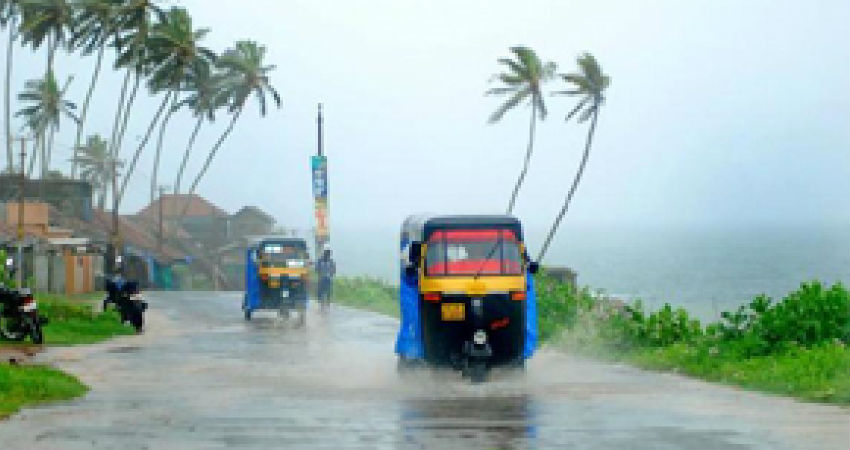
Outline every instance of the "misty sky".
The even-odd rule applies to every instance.
[[[573,71],[578,53],[591,51],[612,79],[587,171],[567,221],[571,224],[710,225],[755,225],[785,223],[850,223],[850,5],[847,1],[633,1],[605,2],[532,1],[522,3],[485,1],[223,1],[196,0],[178,2],[188,7],[197,25],[213,29],[205,43],[219,52],[236,39],[252,38],[268,46],[268,61],[278,66],[271,78],[283,96],[284,107],[261,120],[252,102],[198,192],[231,212],[248,203],[270,211],[284,225],[305,228],[312,224],[308,157],[316,148],[315,112],[318,101],[325,103],[332,231],[377,225],[395,228],[409,212],[503,212],[525,151],[529,109],[520,107],[495,126],[485,121],[501,100],[484,96],[490,75],[499,70],[496,59],[507,55],[509,45],[533,46],[542,58],[557,62],[561,71]],[[571,99],[546,97],[551,115],[539,126],[536,152],[515,212],[534,228],[550,223],[570,183],[580,156],[587,126],[563,123]],[[87,130],[108,136],[122,75],[106,70],[97,89]],[[193,122],[184,112],[168,128],[163,184],[171,184]],[[143,156],[122,212],[135,212],[147,202],[153,150],[151,145]],[[81,103],[94,58],[58,57],[57,76],[75,74],[70,96]],[[44,54],[17,49],[15,86],[43,72]],[[214,124],[203,127],[189,171],[194,175],[204,155],[228,121],[222,114]],[[125,143],[136,143],[160,98],[138,101]],[[54,160],[69,159],[74,127],[65,120]],[[125,144],[121,155],[128,159],[134,148]],[[563,88],[555,81],[547,90]]]

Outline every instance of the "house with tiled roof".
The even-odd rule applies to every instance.
[[[209,249],[213,249],[226,245],[228,237],[228,225],[229,217],[228,213],[197,194],[164,194],[138,212],[137,216],[143,219],[157,222],[162,211],[163,222],[185,230],[193,239]]]

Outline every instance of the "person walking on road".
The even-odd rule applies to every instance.
[[[318,282],[317,297],[322,310],[326,311],[329,306],[332,292],[333,277],[336,275],[336,266],[330,249],[326,248],[316,265],[316,271],[318,275]]]

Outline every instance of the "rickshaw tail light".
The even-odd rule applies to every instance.
[[[423,294],[423,300],[434,303],[440,301],[441,297],[440,293],[438,292],[427,292]]]
[[[520,301],[526,300],[527,296],[525,291],[514,291],[513,293],[512,291],[510,296],[511,300]]]

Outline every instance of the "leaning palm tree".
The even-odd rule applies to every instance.
[[[72,102],[65,100],[65,95],[73,77],[69,77],[64,86],[60,89],[52,73],[48,73],[44,79],[28,80],[25,84],[25,90],[18,95],[19,100],[27,105],[16,113],[16,117],[22,117],[30,128],[39,135],[42,167],[42,176],[46,174],[49,169],[52,153],[54,137],[60,125],[62,116],[66,116],[77,122],[79,120],[73,112],[77,106]],[[49,127],[49,135],[46,135]]]
[[[215,113],[220,109],[227,106],[227,95],[221,85],[222,80],[220,75],[214,72],[214,65],[202,61],[198,61],[192,65],[184,84],[183,90],[188,94],[180,102],[180,107],[188,107],[196,119],[195,124],[191,133],[178,170],[172,190],[175,195],[179,194],[183,175],[195,141],[205,119],[213,123],[215,117]]]
[[[223,78],[223,89],[229,99],[229,111],[231,115],[231,119],[226,129],[216,142],[207,156],[201,169],[191,184],[188,194],[192,195],[209,168],[212,161],[223,143],[231,133],[235,124],[241,115],[248,100],[252,94],[259,103],[260,115],[264,117],[267,112],[267,96],[270,96],[276,107],[280,108],[281,102],[280,96],[270,82],[269,74],[276,66],[265,64],[266,47],[249,40],[236,42],[234,47],[225,51],[219,58],[217,64],[224,71]],[[187,201],[180,216],[185,215],[189,205]]]
[[[24,44],[29,44],[35,49],[40,48],[46,41],[47,47],[47,58],[46,73],[53,72],[53,67],[56,49],[65,42],[69,31],[74,23],[73,7],[68,0],[22,0],[20,4],[22,12],[21,32]]]
[[[105,208],[105,201],[112,177],[113,170],[116,170],[116,175],[124,163],[116,160],[114,164],[112,157],[109,152],[107,143],[100,135],[96,134],[88,137],[85,143],[77,148],[73,159],[80,167],[80,175],[81,179],[89,181],[98,194],[97,207],[102,210]]]
[[[543,84],[551,79],[555,75],[556,64],[552,62],[543,62],[533,50],[527,47],[517,46],[509,48],[515,59],[501,58],[497,61],[506,67],[507,71],[494,75],[491,79],[500,81],[502,86],[493,88],[487,91],[487,95],[507,96],[508,98],[489,118],[489,123],[495,123],[501,120],[506,113],[520,104],[526,102],[532,108],[529,129],[529,138],[524,162],[507,207],[507,213],[512,214],[517,196],[526,176],[533,150],[536,123],[540,114],[539,120],[545,119],[547,112],[541,89]]]
[[[12,147],[11,132],[11,78],[13,62],[13,56],[14,44],[18,36],[18,24],[20,16],[19,0],[0,0],[0,26],[8,29],[8,39],[6,55],[6,67],[4,97],[4,107],[5,129],[7,157],[7,163],[9,168],[13,167],[14,155]]]
[[[210,30],[206,29],[194,29],[191,17],[185,9],[174,7],[167,12],[163,21],[155,25],[150,41],[152,59],[164,62],[154,69],[151,75],[151,83],[165,87],[170,90],[172,97],[172,105],[162,121],[160,127],[153,164],[150,192],[150,203],[154,201],[158,184],[158,172],[161,153],[167,124],[174,113],[180,109],[178,101],[179,91],[195,64],[208,65],[214,62],[216,56],[212,51],[198,44]]]
[[[164,15],[162,8],[158,6],[158,2],[153,0],[123,0],[123,4],[117,8],[115,20],[116,26],[116,38],[114,44],[117,51],[115,67],[126,71],[119,97],[118,108],[114,121],[110,141],[110,150],[116,157],[120,149],[127,126],[134,101],[143,77],[149,72],[151,63],[148,55],[150,34],[154,24],[158,20],[162,20]],[[135,79],[129,97],[127,91],[131,77]]]
[[[81,141],[91,99],[100,74],[103,59],[107,45],[113,37],[117,28],[117,15],[125,0],[77,0],[74,5],[75,9],[74,24],[68,46],[81,49],[83,55],[90,55],[96,52],[96,59],[90,82],[80,112],[80,117],[75,138],[74,151],[81,147]],[[72,157],[71,179],[76,178],[77,159]]]
[[[579,73],[570,73],[561,75],[562,79],[571,85],[569,90],[556,92],[555,94],[572,96],[580,99],[576,105],[566,116],[566,122],[576,116],[579,124],[591,120],[586,140],[583,155],[575,177],[562,206],[546,238],[536,261],[542,261],[559,226],[568,209],[583,174],[589,155],[596,127],[599,110],[605,100],[605,92],[611,82],[609,76],[603,73],[601,68],[594,57],[589,53],[584,53],[577,58]]]

